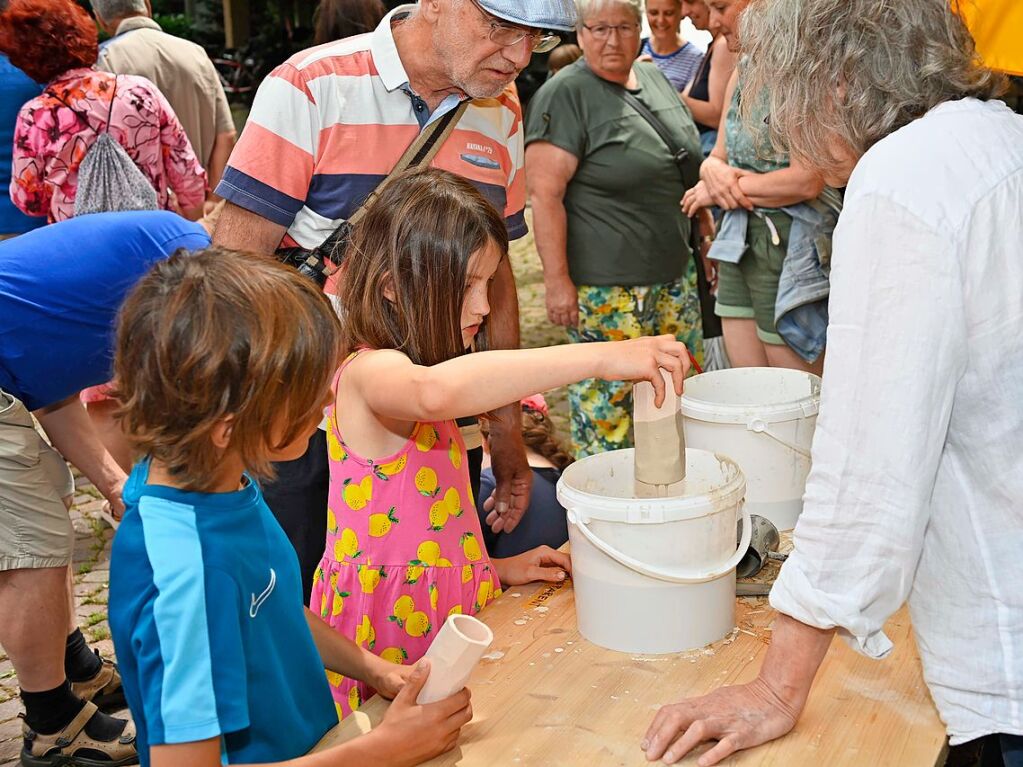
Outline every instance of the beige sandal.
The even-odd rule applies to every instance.
[[[108,711],[125,707],[126,703],[120,675],[115,663],[99,655],[99,651],[94,651],[101,661],[101,668],[92,679],[81,682],[72,682],[72,692],[82,700],[94,702],[101,710]]]
[[[94,703],[87,702],[81,711],[67,726],[57,733],[45,735],[34,732],[27,724],[23,725],[24,744],[21,754],[21,762],[24,767],[56,767],[66,765],[77,767],[116,767],[138,763],[135,741],[136,733],[133,722],[128,721],[120,736],[110,741],[101,741],[91,738],[85,731],[85,726],[99,710]]]

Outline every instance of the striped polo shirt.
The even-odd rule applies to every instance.
[[[375,31],[308,49],[276,68],[260,87],[246,125],[216,192],[231,202],[289,229],[281,245],[310,249],[320,245],[343,220],[350,217],[396,163],[424,127],[458,105],[460,99],[451,95],[431,113],[423,100],[412,91],[392,35],[392,20],[407,15],[415,6],[404,5],[387,14]],[[510,239],[527,233],[523,213],[525,202],[522,118],[514,84],[494,99],[473,99],[430,165],[453,172],[473,183],[505,217]]]

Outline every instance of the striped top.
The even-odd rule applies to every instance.
[[[405,17],[415,6],[405,5],[390,12],[373,32],[318,46],[299,53],[275,69],[261,85],[244,130],[217,189],[217,194],[246,209],[289,229],[281,245],[311,249],[322,243],[341,222],[352,215],[370,192],[378,185],[425,126],[458,105],[458,98],[450,95],[433,113],[411,89],[392,34],[392,23]],[[527,233],[524,219],[525,191],[521,109],[512,84],[498,98],[473,100],[430,165],[459,174],[474,184],[504,214],[511,239]]]
[[[650,55],[654,62],[671,83],[676,91],[682,92],[693,78],[699,68],[705,52],[691,42],[686,42],[679,48],[671,53],[662,55],[654,52],[650,39],[645,39],[642,46],[641,54]]]

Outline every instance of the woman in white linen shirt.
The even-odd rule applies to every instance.
[[[847,185],[844,210],[834,236],[828,347],[811,471],[792,553],[772,591],[771,604],[779,611],[769,652],[755,681],[661,708],[641,743],[648,759],[674,763],[705,739],[719,742],[697,761],[702,767],[786,733],[795,725],[835,630],[868,657],[883,658],[892,648],[882,626],[908,600],[927,684],[954,746],[983,737],[1007,766],[1023,764],[1023,329],[1023,119],[996,100],[1003,78],[981,67],[969,34],[946,0],[774,0],[750,5],[739,33],[749,62],[743,73],[747,92],[769,91],[773,137],[837,187]]]

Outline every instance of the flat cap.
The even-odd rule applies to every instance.
[[[568,32],[574,30],[577,19],[577,13],[574,0],[478,0],[480,6],[496,17],[514,24],[532,28],[556,30]]]

